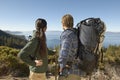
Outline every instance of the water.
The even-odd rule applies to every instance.
[[[104,47],[108,47],[110,45],[120,45],[120,32],[107,32],[106,31],[104,40],[103,45]],[[49,48],[53,48],[58,45],[60,44],[60,34],[63,32],[59,31],[47,31],[46,33],[47,41],[47,45]],[[32,31],[27,31],[29,32],[23,32],[16,34],[19,35],[25,35],[27,39],[29,35],[32,35]]]
[[[60,37],[61,31],[47,31],[46,34],[47,42],[47,46],[50,48],[54,48],[55,46],[59,46],[60,42]],[[18,32],[14,33],[14,32],[11,34],[21,35],[25,35],[25,36],[27,40],[29,35],[32,35],[33,32],[31,31],[23,31],[25,32],[21,32],[17,33]]]
[[[60,42],[60,37],[61,31],[48,31],[47,33],[46,31],[47,42],[47,46],[50,48],[54,48],[55,46],[59,46]]]
[[[120,31],[119,33],[113,32],[106,32],[105,35],[104,42],[103,40],[103,45],[104,47],[108,47],[110,45],[120,45]],[[47,42],[48,46],[51,46],[52,47],[56,45],[59,45],[60,36],[61,32],[48,32],[46,33],[47,37]]]
[[[108,47],[110,45],[120,45],[120,32],[115,32],[117,33],[113,32],[115,33],[111,32],[106,32],[105,34],[105,38],[103,44],[103,46]]]

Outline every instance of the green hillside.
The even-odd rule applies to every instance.
[[[29,74],[29,69],[27,65],[28,64],[26,64],[20,60],[17,56],[18,52],[19,54],[20,49],[17,49],[5,46],[0,46],[0,76],[6,75],[19,76],[28,76]],[[48,54],[48,59],[49,63],[53,63],[51,62],[55,61],[55,55],[54,57],[55,52],[51,50],[48,50],[49,56]]]
[[[5,75],[9,74],[8,75],[10,74],[14,76],[28,76],[29,74],[29,69],[27,65],[20,60],[19,59],[17,56],[17,55],[19,51],[19,49],[12,48],[4,46],[0,46],[0,77],[1,75]],[[100,66],[102,69],[103,71],[105,68],[106,64],[111,64],[112,66],[115,65],[120,65],[120,46],[109,46],[108,48],[104,49],[104,59],[103,64],[100,65]],[[52,64],[58,60],[58,52],[59,54],[58,50],[59,52],[58,48],[55,48],[56,52],[55,53],[51,50],[48,51],[49,55],[48,56],[48,61],[50,65],[54,65]],[[56,73],[57,75],[56,70],[57,72],[57,68],[54,68],[50,69],[50,73],[51,71],[54,75]]]
[[[24,36],[22,36],[12,35],[1,30],[0,31],[0,46],[6,46],[14,48],[18,48],[19,49],[23,47],[27,42],[27,41]]]
[[[4,46],[0,46],[0,76],[5,75],[9,75],[10,74],[14,76],[28,76],[29,72],[28,66],[24,63],[20,61],[18,57],[17,56],[17,55],[19,51],[18,49],[8,47]]]

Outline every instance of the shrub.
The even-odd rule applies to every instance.
[[[29,72],[29,68],[28,67],[25,63],[21,63],[21,62],[17,57],[17,53],[18,55],[19,50],[7,47],[3,46],[0,46],[0,66],[1,64],[0,69],[0,76],[5,75],[20,76],[28,76]]]
[[[110,45],[107,49],[107,50],[104,57],[107,62],[117,63],[120,62],[120,46],[112,46]]]

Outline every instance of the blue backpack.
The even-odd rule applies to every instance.
[[[94,68],[95,70],[98,66],[99,61],[103,61],[102,43],[103,43],[104,38],[104,34],[106,30],[106,28],[104,22],[100,20],[102,19],[99,18],[87,18],[87,19],[80,21],[77,25],[77,34],[79,43],[78,44],[78,49],[77,58],[79,58],[80,59],[79,68],[89,74],[94,71]]]

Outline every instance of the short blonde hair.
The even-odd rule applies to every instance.
[[[67,27],[69,28],[73,28],[73,24],[74,20],[72,16],[73,15],[67,14],[63,16],[62,19],[62,24]]]

